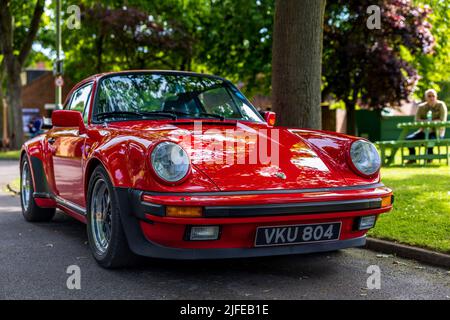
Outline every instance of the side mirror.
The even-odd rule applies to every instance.
[[[82,134],[86,132],[86,128],[81,113],[77,111],[67,110],[55,110],[52,114],[52,125],[55,127],[75,127],[79,129],[79,134]]]
[[[262,113],[262,114],[266,122],[269,126],[274,126],[276,122],[276,113],[274,112],[266,111]]]

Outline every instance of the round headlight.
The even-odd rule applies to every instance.
[[[357,140],[352,143],[350,150],[350,157],[353,164],[356,169],[362,174],[368,176],[375,174],[380,168],[381,164],[381,160],[378,152],[375,146],[371,143],[367,141],[361,140]]]
[[[156,175],[165,181],[174,183],[180,181],[188,174],[190,167],[190,163],[189,158],[185,150],[176,143],[168,142],[161,142],[153,150],[151,154],[151,164]]]

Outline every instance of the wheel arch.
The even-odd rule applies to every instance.
[[[83,182],[86,200],[87,200],[87,193],[90,179],[95,168],[99,166],[103,167],[107,173],[110,180],[113,186],[116,187],[122,186],[128,182],[128,179],[121,179],[113,175],[112,173],[119,174],[120,177],[124,178],[124,177],[128,178],[125,171],[119,166],[115,166],[111,163],[102,158],[97,156],[92,156],[87,162],[85,166],[84,174],[84,178]]]
[[[89,182],[93,172],[94,171],[96,167],[101,166],[109,173],[106,167],[101,160],[96,157],[90,158],[86,165],[84,177],[84,183],[83,181],[84,188],[85,198],[87,202],[88,197],[87,192],[88,192]]]
[[[20,162],[19,166],[20,174],[22,173],[22,163],[25,157],[26,157],[30,169],[33,187],[35,193],[47,196],[51,196],[51,191],[49,186],[48,179],[44,166],[44,161],[43,161],[41,152],[42,150],[41,148],[37,148],[37,150],[34,150],[34,155],[30,155],[29,150],[25,144],[21,151],[20,158]]]

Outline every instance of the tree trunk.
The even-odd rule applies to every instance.
[[[344,99],[344,102],[346,107],[347,125],[347,134],[352,135],[357,135],[356,118],[356,105],[357,103],[360,90],[358,86],[361,80],[359,76],[354,77],[352,88],[353,86],[351,98],[349,97],[348,99]]]
[[[4,98],[3,89],[1,85],[0,83],[0,145],[2,150],[5,146],[4,145],[4,127],[5,129],[4,122]]]
[[[29,27],[24,39],[20,44],[14,42],[14,29],[15,25],[11,10],[11,5],[10,1],[0,0],[0,46],[5,65],[7,86],[8,109],[12,123],[10,127],[11,147],[18,150],[22,145],[24,136],[23,131],[21,92],[22,87],[21,80],[21,70],[32,48],[33,41],[36,37],[38,31],[41,18],[44,11],[45,0],[37,0],[34,9],[33,15],[31,19]]]
[[[346,113],[347,127],[347,131],[346,133],[350,135],[356,135],[356,114],[355,110],[356,102],[352,100],[346,100],[344,101],[346,108]]]
[[[14,65],[7,68],[7,71],[9,75],[8,80],[7,86],[8,90],[8,101],[10,117],[14,126],[9,129],[11,149],[20,149],[24,141],[23,127],[22,110],[21,91],[22,87],[20,74],[21,70],[20,65],[14,62]]]
[[[277,112],[277,124],[284,126],[321,129],[321,71],[322,55],[323,21],[326,0],[276,0],[273,43],[272,80],[272,99],[273,111]]]
[[[4,124],[7,122],[7,115],[5,118],[5,108],[4,97],[5,97],[3,88],[4,76],[5,75],[4,70],[4,64],[3,60],[0,66],[0,144],[2,149],[6,147],[7,137],[6,135],[5,137],[5,132],[7,127],[8,126]],[[1,53],[1,48],[0,51]]]

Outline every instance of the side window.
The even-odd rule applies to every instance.
[[[91,93],[92,85],[90,84],[85,86],[84,86],[73,93],[70,101],[67,107],[68,110],[72,110],[81,112],[83,115],[84,122],[87,122],[88,114],[88,107],[89,100]]]

